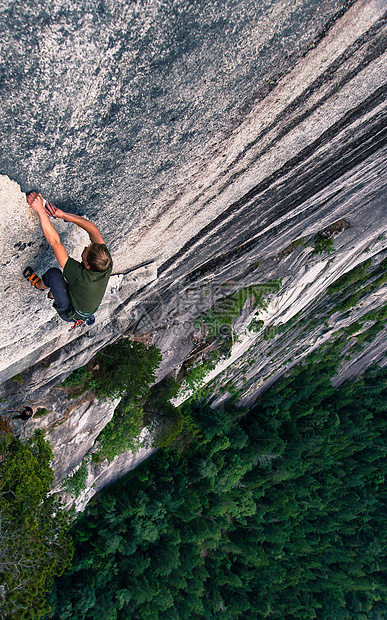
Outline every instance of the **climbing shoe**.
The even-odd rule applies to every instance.
[[[41,281],[41,278],[34,273],[31,267],[27,267],[23,272],[23,276],[32,284],[30,285],[36,287],[37,289],[36,284]]]

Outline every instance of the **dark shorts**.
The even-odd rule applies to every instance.
[[[60,269],[56,268],[50,268],[42,277],[44,285],[50,288],[54,298],[54,302],[53,306],[62,319],[68,322],[73,322],[74,318],[67,316],[73,310],[69,295],[68,285]]]

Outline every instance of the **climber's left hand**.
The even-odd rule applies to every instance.
[[[41,194],[36,192],[31,192],[27,197],[27,201],[30,207],[35,211],[39,213],[40,212],[45,211],[44,209],[43,202],[43,198]]]

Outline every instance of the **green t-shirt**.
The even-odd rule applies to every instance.
[[[113,263],[103,272],[97,272],[87,269],[83,264],[69,257],[64,267],[63,274],[69,286],[69,295],[74,309],[84,313],[92,313],[96,311],[102,301],[113,267]]]

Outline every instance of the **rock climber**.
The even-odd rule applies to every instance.
[[[84,321],[91,325],[94,321],[94,314],[101,302],[104,295],[113,266],[112,259],[103,239],[96,225],[83,217],[65,212],[55,207],[52,203],[44,202],[41,194],[36,191],[31,191],[26,194],[28,204],[38,215],[43,233],[63,271],[57,268],[51,268],[43,274],[42,279],[34,273],[31,267],[26,268],[23,274],[36,289],[43,291],[49,288],[48,298],[55,300],[53,306],[62,319],[69,322],[75,321],[74,326]],[[73,223],[85,230],[89,235],[91,243],[82,252],[82,262],[77,261],[70,257],[62,243],[58,233],[51,222],[49,216]]]
[[[23,421],[28,421],[33,415],[33,410],[31,407],[27,406],[22,406],[19,411],[19,415],[13,416],[12,419],[20,419]]]

